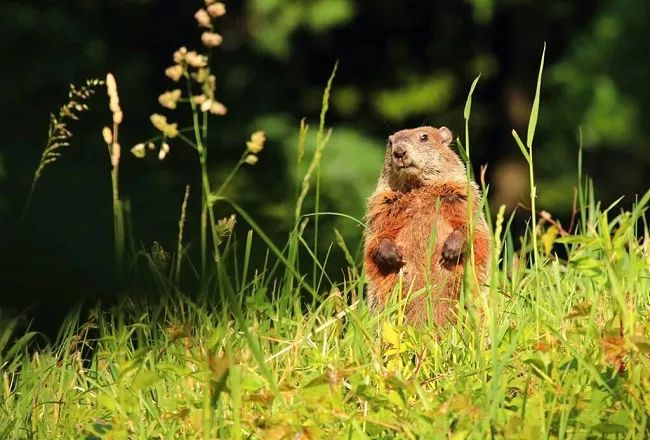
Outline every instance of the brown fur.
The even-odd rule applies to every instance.
[[[472,182],[468,196],[468,184],[464,165],[449,147],[452,139],[451,132],[446,128],[421,127],[414,129],[400,131],[389,137],[384,166],[376,189],[369,200],[366,216],[367,227],[365,241],[364,258],[368,283],[369,303],[374,310],[380,310],[385,306],[401,275],[403,279],[403,294],[410,291],[415,292],[426,287],[433,301],[434,320],[441,325],[453,319],[452,309],[459,297],[464,267],[464,253],[468,227],[468,198],[472,201],[472,214],[475,224],[473,237],[474,260],[478,285],[484,285],[489,270],[490,238],[483,215],[477,210],[481,195],[476,185]],[[421,295],[407,305],[406,316],[408,323],[421,324],[427,318],[426,297]],[[394,248],[394,244],[401,257],[394,265],[386,265],[381,257],[393,255],[385,250]],[[428,251],[431,241],[435,244],[432,254]]]

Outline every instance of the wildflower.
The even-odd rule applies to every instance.
[[[206,99],[200,104],[200,108],[202,112],[207,112],[211,108],[213,101],[208,99]]]
[[[246,143],[248,150],[253,154],[258,154],[263,149],[265,140],[266,140],[265,135],[263,131],[256,131],[251,135],[251,139]]]
[[[253,154],[248,154],[244,160],[244,162],[250,165],[254,165],[258,162],[258,158],[257,156]]]
[[[227,108],[221,103],[217,101],[212,101],[212,103],[209,109],[210,113],[214,114],[215,115],[225,115],[227,112]]]
[[[181,65],[177,64],[176,64],[165,69],[165,75],[174,81],[177,82],[179,81],[183,73],[183,69]]]
[[[195,13],[194,17],[197,21],[197,22],[200,27],[209,28],[211,27],[211,21],[210,16],[206,10],[204,9],[200,9]]]
[[[179,64],[185,60],[185,57],[188,52],[186,47],[183,46],[174,52],[173,57],[173,61],[177,64]]]
[[[102,135],[105,143],[108,144],[112,144],[113,140],[112,132],[110,128],[108,127],[104,127],[102,130]]]
[[[155,144],[153,142],[149,142],[147,145],[147,147],[150,151],[151,150],[155,149]]]
[[[196,105],[202,106],[203,103],[206,102],[207,99],[205,95],[198,95],[191,98]],[[207,112],[207,109],[206,110]]]
[[[177,123],[168,123],[166,117],[162,115],[158,114],[154,114],[150,116],[150,119],[155,128],[162,132],[164,136],[171,138],[175,138],[178,134]]]
[[[223,39],[221,35],[217,33],[211,32],[203,32],[201,36],[201,39],[204,45],[208,47],[214,47],[218,46],[222,43]]]
[[[203,55],[198,54],[194,51],[190,51],[185,54],[185,61],[191,66],[196,68],[207,67],[207,57]]]
[[[193,79],[200,83],[201,83],[205,82],[208,77],[209,70],[206,68],[200,68],[193,74],[192,75]]]
[[[181,96],[181,89],[176,89],[171,91],[167,91],[159,96],[158,100],[161,106],[170,109],[176,109],[177,103]]]
[[[226,8],[224,4],[220,2],[213,2],[207,6],[207,11],[210,16],[214,18],[216,18],[225,15],[226,11]]]
[[[165,142],[163,142],[159,151],[158,158],[159,160],[163,160],[169,152],[170,149],[168,144]]]
[[[138,158],[142,158],[144,157],[146,152],[144,143],[140,143],[136,145],[130,150],[133,155]]]

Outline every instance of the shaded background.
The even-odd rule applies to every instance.
[[[396,130],[426,123],[463,132],[462,110],[471,80],[481,74],[472,109],[472,156],[475,167],[487,163],[492,205],[526,203],[527,171],[509,131],[513,128],[525,133],[543,41],[547,41],[547,58],[536,146],[536,167],[540,209],[547,209],[567,223],[576,179],[578,126],[582,126],[585,155],[585,172],[595,178],[598,197],[606,204],[623,195],[628,204],[650,184],[650,127],[645,120],[650,104],[648,41],[650,34],[650,5],[646,0],[592,1],[473,0],[459,1],[252,0],[228,3],[228,14],[217,22],[225,41],[214,56],[219,98],[230,108],[226,117],[212,119],[210,141],[210,170],[218,182],[238,158],[251,131],[264,129],[269,140],[258,164],[242,171],[228,194],[243,204],[278,242],[284,238],[292,223],[297,171],[294,162],[299,121],[304,116],[316,126],[323,87],[336,59],[340,63],[332,94],[328,123],[335,131],[325,153],[322,172],[323,208],[359,217],[378,176],[387,135]],[[112,225],[110,193],[110,163],[100,132],[110,119],[103,88],[90,102],[91,110],[70,126],[74,137],[60,160],[45,170],[26,218],[18,221],[47,135],[48,114],[66,102],[67,85],[113,72],[117,79],[125,118],[120,136],[124,149],[155,134],[147,116],[158,111],[157,95],[176,86],[162,74],[177,47],[200,48],[199,31],[192,16],[201,1],[146,0],[35,2],[3,1],[0,5],[0,39],[3,49],[0,161],[0,310],[6,316],[25,310],[40,323],[54,322],[81,297],[110,298],[120,289],[112,281]],[[197,243],[199,195],[197,157],[183,145],[172,143],[172,151],[163,163],[152,157],[140,161],[125,153],[121,167],[123,197],[130,200],[137,248],[149,249],[155,240],[170,251],[175,245],[178,215],[186,183],[193,186],[187,230],[190,241]],[[334,225],[341,230],[355,249],[362,233],[351,222],[327,222],[323,243],[328,243]],[[331,262],[335,273],[341,258],[335,256]]]

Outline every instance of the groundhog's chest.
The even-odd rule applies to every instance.
[[[402,226],[396,235],[395,241],[401,250],[406,263],[404,269],[405,275],[409,276],[435,266],[439,260],[443,245],[446,239],[453,230],[451,223],[445,218],[442,204],[444,200],[439,199],[417,200],[409,199],[396,203],[393,209],[397,211],[393,213],[402,219]]]

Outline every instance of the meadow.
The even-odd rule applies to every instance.
[[[619,208],[619,201],[603,207],[582,167],[582,147],[575,143],[579,163],[575,180],[574,215],[568,227],[536,206],[535,141],[544,59],[543,53],[526,135],[513,131],[512,145],[528,163],[531,193],[528,219],[521,235],[513,233],[514,215],[506,215],[503,206],[492,212],[488,203],[482,204],[492,235],[493,250],[490,280],[476,296],[469,275],[454,316],[446,326],[411,327],[403,321],[404,303],[397,298],[383,313],[371,313],[365,301],[361,248],[349,245],[337,231],[334,243],[323,243],[322,216],[337,216],[356,225],[361,236],[364,221],[342,213],[320,211],[319,198],[328,190],[320,184],[319,170],[332,130],[326,123],[330,91],[335,85],[336,66],[324,90],[320,117],[313,128],[304,119],[297,128],[295,166],[304,173],[295,188],[294,222],[283,244],[273,243],[265,229],[225,191],[240,168],[256,165],[265,142],[264,132],[254,132],[244,144],[241,158],[222,181],[213,181],[207,166],[207,152],[218,147],[208,143],[209,122],[227,111],[215,95],[215,81],[210,71],[211,48],[221,42],[212,29],[222,11],[214,8],[195,17],[204,30],[204,53],[178,49],[165,73],[175,88],[158,98],[163,109],[187,112],[191,124],[183,128],[160,113],[150,116],[157,135],[129,148],[120,144],[119,129],[123,119],[117,81],[112,75],[70,89],[69,101],[52,116],[48,142],[34,177],[33,194],[74,139],[66,124],[89,110],[85,101],[94,93],[107,93],[112,119],[102,131],[111,167],[115,275],[134,290],[147,286],[146,296],[109,305],[80,306],[70,313],[53,341],[12,321],[0,332],[0,438],[161,439],[263,438],[268,439],[363,438],[646,438],[650,429],[650,236],[646,216],[650,191],[639,197],[630,211]],[[133,249],[127,199],[120,193],[120,158],[126,154],[165,158],[173,141],[195,151],[202,187],[188,189],[179,209],[177,248]],[[471,174],[471,106],[477,79],[470,87],[464,112],[465,130],[456,147]],[[201,221],[197,226],[186,221],[188,191],[202,192]],[[185,238],[188,228],[199,228],[199,260],[194,262]],[[334,273],[326,269],[332,254],[341,254],[347,263]],[[476,175],[485,195],[489,196],[489,182]],[[261,265],[251,255],[265,255]],[[235,214],[221,218],[226,207]]]

